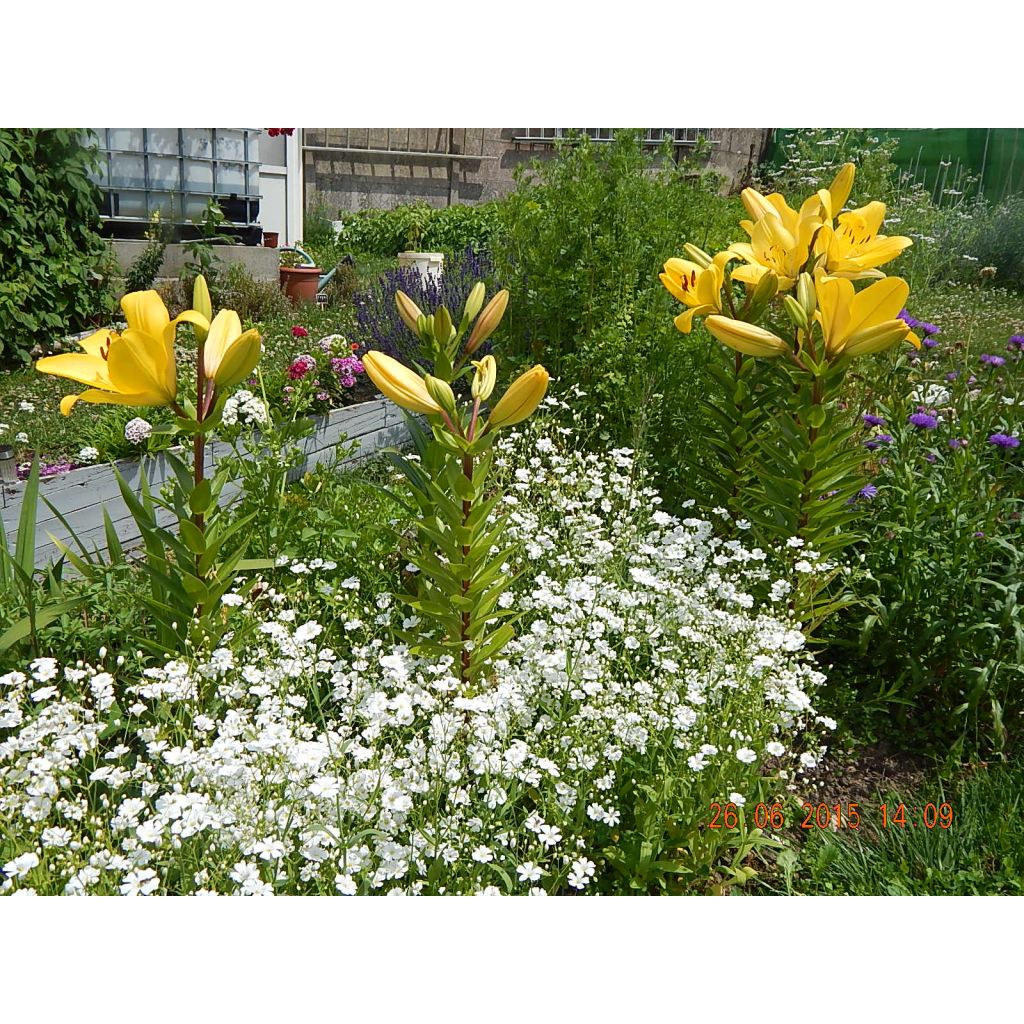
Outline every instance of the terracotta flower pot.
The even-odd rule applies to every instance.
[[[279,239],[279,232],[273,231],[263,231],[263,243],[264,247],[277,248]]]
[[[321,269],[314,267],[279,267],[281,288],[291,301],[293,305],[314,302],[317,294]]]

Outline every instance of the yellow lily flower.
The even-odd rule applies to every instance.
[[[913,243],[909,237],[879,235],[886,211],[885,204],[876,201],[858,209],[839,215],[836,229],[827,224],[819,234],[815,244],[815,252],[826,256],[825,268],[828,274],[854,280],[884,277],[883,273],[876,268],[892,260]]]
[[[909,292],[908,284],[900,278],[885,278],[856,293],[852,281],[844,278],[827,276],[819,270],[815,283],[818,305],[816,317],[822,328],[827,356],[834,359],[844,355],[855,356],[880,351],[904,339],[920,349],[920,341],[898,314],[904,308]]]
[[[221,388],[236,384],[247,378],[259,361],[261,353],[261,340],[259,332],[253,328],[243,333],[240,319],[236,311],[222,308],[210,324],[203,352],[204,376]]]
[[[714,337],[727,346],[743,354],[768,358],[773,358],[787,354],[791,351],[788,345],[773,333],[753,324],[718,315],[707,316],[705,324]]]
[[[476,321],[465,347],[466,354],[471,355],[496,331],[505,313],[509,299],[509,293],[507,289],[502,289],[494,295]]]
[[[818,196],[822,204],[825,221],[830,224],[834,217],[839,214],[849,197],[855,177],[856,169],[854,163],[846,163],[839,171],[828,189],[819,189]]]
[[[46,357],[36,362],[37,371],[73,380],[90,386],[84,393],[64,397],[59,405],[65,417],[79,400],[99,404],[118,404],[134,406],[167,406],[175,401],[177,394],[177,372],[174,347],[177,324],[188,321],[206,327],[206,318],[190,309],[172,321],[157,291],[152,290],[125,294],[120,303],[129,327],[121,334],[108,330],[98,331],[78,342],[83,352]]]
[[[733,270],[731,279],[755,286],[767,271],[777,274],[779,292],[792,288],[808,260],[815,235],[822,226],[822,203],[817,195],[806,200],[799,212],[790,209],[781,196],[775,194],[764,200],[768,211],[754,225],[748,221],[740,222],[750,233],[751,243],[734,243],[728,251],[748,264]],[[773,203],[776,198],[781,202]]]
[[[511,385],[493,409],[488,422],[488,429],[494,429],[515,424],[524,420],[533,413],[546,393],[549,381],[549,374],[543,366],[537,365],[520,375]]]
[[[689,333],[692,328],[692,321],[695,316],[722,312],[721,292],[724,282],[724,266],[732,254],[725,252],[718,254],[705,268],[694,262],[677,258],[670,258],[664,265],[664,272],[658,275],[664,286],[677,300],[690,307],[674,319],[675,326],[683,333]]]
[[[416,373],[396,360],[378,351],[371,351],[362,356],[362,362],[367,374],[379,390],[396,404],[413,412],[429,414],[441,414],[442,408],[430,395],[423,379]]]

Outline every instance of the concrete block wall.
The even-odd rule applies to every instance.
[[[484,202],[510,192],[515,186],[514,173],[518,165],[553,156],[553,146],[514,142],[516,136],[527,134],[524,128],[475,128],[343,129],[315,128],[303,130],[303,171],[306,209],[323,205],[332,220],[339,212],[352,212],[364,209],[386,209],[421,200],[435,207]],[[724,176],[724,191],[737,191],[763,153],[770,130],[761,128],[715,129],[716,144],[709,153],[708,167]],[[417,151],[410,154],[387,152],[388,147]]]
[[[278,250],[259,246],[229,245],[215,245],[213,249],[222,266],[237,264],[243,265],[253,278],[264,281],[279,281],[279,261]],[[157,280],[179,278],[189,257],[184,245],[175,243],[167,246]],[[142,254],[148,243],[144,241],[111,239],[108,243],[111,247],[121,268],[125,270]]]

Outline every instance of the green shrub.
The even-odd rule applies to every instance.
[[[293,308],[281,289],[278,281],[263,281],[254,279],[244,266],[234,263],[221,277],[218,294],[222,308],[234,309],[243,321],[263,322],[277,317],[286,318]]]
[[[668,296],[657,277],[666,259],[682,252],[686,240],[710,249],[724,244],[742,213],[738,202],[720,197],[717,177],[646,154],[635,131],[625,131],[610,144],[593,144],[583,136],[559,146],[553,159],[517,171],[517,190],[496,205],[498,225],[493,247],[497,276],[511,292],[511,352],[525,361],[540,361],[555,375],[579,385],[586,394],[589,426],[604,430],[617,443],[637,443],[635,420],[645,418],[663,368],[652,357],[675,332]]]
[[[94,156],[80,143],[77,129],[0,129],[0,357],[27,360],[34,345],[89,326],[93,321],[110,313],[115,308],[109,285],[110,253],[99,233],[98,191],[87,175]]]
[[[971,753],[1005,752],[1021,741],[1024,706],[1024,604],[1020,600],[1024,578],[1024,556],[1019,541],[1024,501],[1024,464],[1013,434],[1019,431],[1018,409],[1024,396],[1024,365],[1020,351],[986,344],[987,352],[950,344],[940,335],[925,359],[898,359],[888,378],[875,382],[858,411],[885,421],[864,429],[862,440],[873,457],[871,488],[858,501],[868,515],[860,524],[868,538],[857,550],[852,584],[862,602],[837,620],[833,642],[836,685],[850,689],[854,711],[871,710],[865,729],[945,759]],[[980,361],[981,355],[1006,361],[1002,366]]]
[[[151,219],[151,227],[147,232],[148,244],[126,272],[124,282],[124,292],[128,293],[150,289],[162,265],[170,232],[161,223],[158,211]]]
[[[392,210],[369,210],[340,215],[344,225],[337,240],[344,251],[359,255],[370,255],[392,259],[398,252],[408,250],[439,251],[451,256],[462,252],[471,247],[478,251],[488,249],[499,220],[499,201],[478,206],[458,205],[435,210],[423,203],[402,205]]]

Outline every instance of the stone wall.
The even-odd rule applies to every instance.
[[[454,128],[346,129],[304,128],[303,172],[306,209],[323,205],[332,220],[339,211],[349,212],[372,208],[386,209],[421,200],[435,207],[486,202],[514,189],[514,170],[522,163],[550,158],[554,149],[549,145],[515,141],[528,132],[521,128]],[[714,129],[716,141],[709,154],[708,167],[724,175],[724,190],[735,191],[741,186],[750,168],[755,167],[767,143],[769,128],[735,129]]]
[[[240,245],[217,245],[212,248],[224,267],[237,263],[243,265],[255,280],[278,281],[279,255],[277,249]],[[167,246],[162,264],[157,274],[157,281],[172,279],[179,277],[189,256],[183,244],[174,243]],[[125,270],[142,254],[148,243],[144,241],[128,240],[108,240],[121,268]]]

